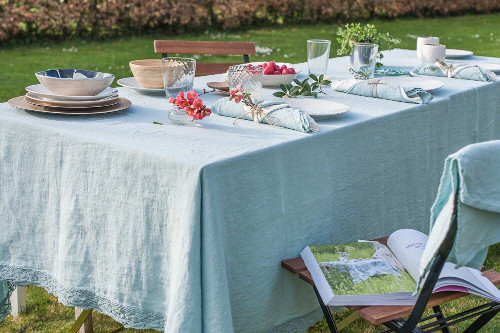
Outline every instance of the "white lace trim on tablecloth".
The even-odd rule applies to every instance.
[[[60,302],[67,306],[75,307],[76,306],[86,309],[91,308],[111,317],[126,327],[140,329],[154,329],[164,331],[165,318],[163,313],[145,312],[136,307],[120,305],[90,291],[86,290],[62,286],[55,278],[44,272],[33,269],[0,265],[0,280],[7,280],[12,287],[19,285],[23,286],[32,285],[43,288],[48,292],[54,294]],[[8,309],[10,313],[10,304]]]

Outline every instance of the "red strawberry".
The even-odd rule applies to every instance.
[[[278,75],[282,73],[278,70],[277,70],[273,72],[274,75]]]
[[[287,69],[287,66],[285,65],[281,65],[280,69],[282,70]]]
[[[285,68],[281,70],[281,73],[285,75],[290,74],[288,70],[288,69]]]
[[[278,68],[280,67],[277,67],[276,63],[273,61],[272,61],[268,63],[268,67],[270,65],[274,68],[280,69]]]
[[[272,75],[274,71],[274,68],[270,66],[267,66],[264,70],[264,74],[267,75]]]
[[[295,68],[288,68],[288,73],[291,74],[295,74],[296,73],[294,69]]]

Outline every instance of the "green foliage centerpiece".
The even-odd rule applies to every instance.
[[[351,63],[352,61],[352,46],[356,43],[370,43],[377,44],[380,50],[384,49],[389,50],[393,49],[396,44],[400,43],[400,39],[392,36],[388,33],[382,33],[378,32],[377,28],[372,24],[361,25],[361,23],[351,23],[346,25],[343,27],[339,27],[337,31],[337,41],[341,44],[337,52],[338,56],[346,55],[351,55]],[[379,53],[379,59],[383,59],[383,55]],[[382,66],[381,62],[377,63],[377,67]]]

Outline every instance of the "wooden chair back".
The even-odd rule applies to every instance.
[[[231,55],[243,55],[243,63],[247,63],[250,61],[249,56],[256,54],[254,42],[237,42],[215,41],[192,41],[170,40],[154,40],[154,47],[155,53],[162,54],[162,57],[165,57],[169,54],[208,54]],[[232,65],[242,64],[240,63],[196,63],[196,75],[199,76],[204,75],[217,74],[226,72],[228,67]]]

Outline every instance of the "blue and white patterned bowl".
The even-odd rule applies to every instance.
[[[76,69],[51,69],[44,71],[38,72],[35,74],[40,83],[48,90],[53,93],[66,96],[94,96],[106,89],[112,83],[115,78],[113,74]]]

